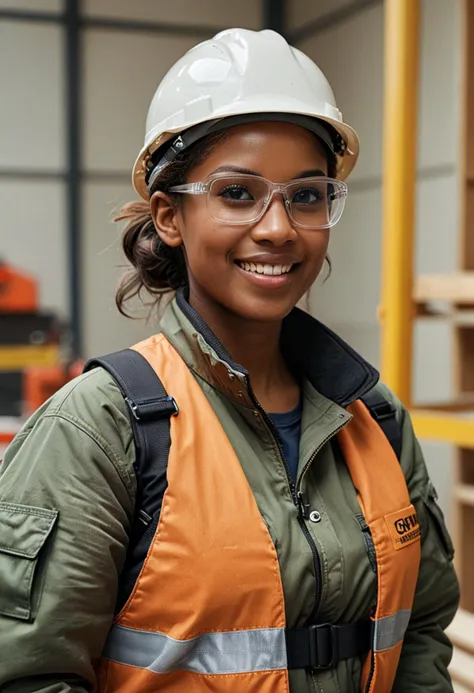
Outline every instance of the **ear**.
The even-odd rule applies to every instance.
[[[180,247],[183,243],[179,220],[179,210],[177,206],[170,197],[161,191],[157,191],[152,196],[150,200],[150,205],[152,217],[157,233],[160,238],[167,246],[174,247]]]

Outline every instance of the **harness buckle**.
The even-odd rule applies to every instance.
[[[138,411],[138,406],[129,397],[125,397],[125,401],[129,408],[132,414],[137,421],[139,421],[140,417]]]
[[[322,624],[309,626],[309,644],[310,664],[309,668],[313,670],[322,670],[334,668],[339,660],[338,635],[338,627],[331,624]]]
[[[172,416],[177,416],[179,412],[179,408],[174,398],[170,396],[161,397],[147,401],[136,402],[127,396],[125,401],[136,421],[151,421]]]

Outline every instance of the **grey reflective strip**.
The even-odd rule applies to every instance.
[[[127,665],[149,670],[155,673],[164,674],[176,669],[190,671],[201,674],[221,674],[244,673],[287,668],[287,660],[284,629],[259,629],[205,634],[190,640],[177,640],[160,633],[136,630],[117,625],[112,627],[103,654],[105,658]]]
[[[373,649],[375,652],[390,649],[403,639],[411,617],[411,610],[402,610],[391,616],[376,620],[374,623],[374,644]]]

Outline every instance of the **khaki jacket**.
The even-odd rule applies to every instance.
[[[84,693],[93,689],[97,664],[113,619],[119,576],[124,562],[135,502],[134,445],[127,407],[113,379],[99,368],[67,384],[29,420],[7,451],[0,473],[0,690],[10,693]],[[166,310],[160,328],[188,365],[216,413],[240,461],[277,550],[283,584],[288,627],[304,625],[319,600],[315,622],[351,622],[366,619],[376,602],[376,577],[367,534],[362,527],[356,493],[335,436],[352,418],[345,408],[377,384],[378,373],[338,337],[305,314],[295,310],[284,322],[281,344],[289,364],[302,383],[303,413],[297,485],[311,509],[320,512],[321,522],[308,525],[319,554],[322,570],[321,594],[317,595],[313,555],[299,524],[288,479],[276,440],[262,418],[255,415],[250,388],[231,375],[236,365],[180,293]],[[452,563],[452,547],[408,414],[385,386],[378,386],[397,409],[403,433],[401,464],[422,529],[422,560],[411,621],[406,634],[394,689],[397,693],[449,693],[452,687],[447,669],[451,656],[451,645],[443,632],[454,616],[460,595]],[[290,672],[290,693],[355,693],[359,691],[361,664],[357,658],[340,662],[337,669],[312,673],[300,670]]]

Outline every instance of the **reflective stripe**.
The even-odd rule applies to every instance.
[[[104,657],[119,663],[149,670],[155,673],[164,674],[176,669],[190,671],[201,674],[220,674],[243,673],[287,668],[287,659],[284,629],[261,629],[214,633],[208,633],[189,640],[177,640],[161,633],[136,630],[117,625],[112,627],[103,653]]]
[[[411,615],[411,610],[401,610],[391,616],[378,619],[374,622],[374,645],[373,650],[376,652],[386,650],[393,647],[404,638],[405,633],[408,626]]]

